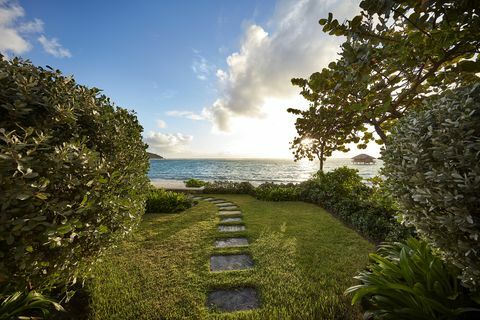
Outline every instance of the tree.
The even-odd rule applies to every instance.
[[[322,78],[317,74],[313,74],[309,80],[303,79],[293,79],[292,83],[302,88],[301,94],[306,100],[310,101],[310,107],[306,110],[302,110],[290,108],[287,111],[298,116],[295,125],[298,135],[291,143],[295,160],[306,158],[312,162],[316,156],[320,163],[320,171],[323,171],[324,162],[328,156],[332,155],[333,151],[337,150],[345,152],[349,150],[344,144],[352,141],[359,142],[350,134],[351,128],[349,124],[337,121],[338,109],[333,105],[327,103],[327,99],[322,93],[321,88],[330,84],[322,82]]]
[[[330,12],[328,18],[318,21],[323,27],[323,31],[336,36],[344,36],[348,39],[341,46],[340,58],[318,74],[322,82],[331,84],[320,88],[320,91],[332,106],[338,109],[338,120],[346,124],[348,119],[353,122],[351,134],[362,140],[361,146],[376,138],[373,133],[378,135],[377,143],[385,143],[388,134],[397,120],[410,111],[423,108],[423,99],[428,96],[436,95],[446,89],[460,86],[479,79],[476,73],[480,72],[480,63],[478,58],[480,39],[480,7],[475,0],[444,1],[390,0],[365,0],[360,3],[361,13],[352,19],[340,24]]]

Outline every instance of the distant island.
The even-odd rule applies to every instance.
[[[153,153],[147,152],[147,153],[149,157],[149,159],[163,159],[165,158],[161,156]]]

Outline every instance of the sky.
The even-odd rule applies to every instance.
[[[290,78],[307,77],[336,59],[342,39],[324,34],[317,21],[332,12],[341,21],[358,13],[358,0],[252,0],[128,1],[0,0],[0,52],[8,58],[19,56],[41,66],[50,65],[68,75],[73,75],[78,83],[99,88],[119,106],[135,111],[144,130],[143,136],[151,151],[169,158],[292,158],[289,142],[295,137],[294,116],[285,112],[288,107],[303,107],[307,104],[299,95],[299,89],[291,85]],[[366,150],[358,151],[353,147],[348,154],[334,153],[334,157],[350,157],[362,151],[378,157],[379,147],[371,143]]]

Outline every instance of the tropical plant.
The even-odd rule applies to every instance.
[[[59,70],[44,69],[17,58],[6,60],[1,57],[0,62],[0,195],[1,202],[0,245],[0,284],[12,283],[16,290],[34,289],[42,293],[44,288],[75,282],[80,266],[90,264],[108,247],[136,227],[144,213],[145,189],[149,183],[146,174],[149,164],[141,134],[142,129],[133,113],[116,106],[96,88],[87,88],[76,83],[72,77],[64,77]]]
[[[401,121],[395,130],[383,154],[384,164],[383,174],[388,178],[388,186],[397,197],[401,208],[401,218],[405,224],[415,227],[419,235],[435,248],[441,250],[443,257],[463,270],[464,284],[476,289],[480,289],[480,122],[480,82],[467,87],[446,92],[444,96],[429,100],[425,110],[408,116]]]
[[[410,237],[405,243],[398,242],[382,244],[376,253],[369,254],[372,264],[356,277],[361,283],[346,290],[346,294],[353,294],[352,304],[365,299],[364,308],[366,308],[365,318],[405,320],[420,319],[474,319],[480,315],[480,308],[479,301],[461,285],[459,278],[462,270],[452,265],[448,265],[435,255],[427,243]]]
[[[193,206],[193,200],[185,194],[170,191],[166,191],[163,189],[154,188],[152,187],[149,191],[147,196],[146,205],[146,213],[174,213],[183,211]]]
[[[40,312],[46,318],[50,313],[50,308],[53,308],[58,311],[64,311],[63,307],[58,302],[39,293],[34,291],[23,292],[19,291],[8,293],[7,288],[5,288],[0,294],[0,320],[25,319],[33,319],[26,315],[33,312]]]
[[[196,179],[192,178],[184,182],[186,187],[200,187],[205,186],[206,182],[198,179]]]

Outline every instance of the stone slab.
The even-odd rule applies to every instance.
[[[247,238],[226,238],[224,239],[220,239],[215,241],[215,247],[218,248],[223,248],[236,247],[247,246],[249,245],[248,240]]]
[[[229,222],[242,222],[242,218],[238,217],[230,217],[225,218],[222,218],[220,221],[220,223]]]
[[[210,198],[205,198],[202,200],[207,201],[212,201],[216,199],[214,198],[208,197]]]
[[[253,260],[249,255],[245,254],[237,254],[233,255],[215,255],[211,256],[210,261],[210,271],[221,271],[240,270],[253,268]]]
[[[224,202],[220,203],[216,203],[216,206],[221,207],[230,206],[234,206],[234,204],[230,202]]]
[[[241,211],[237,210],[229,210],[225,211],[221,210],[218,214],[222,216],[234,215],[238,215],[242,213]]]
[[[260,305],[257,292],[254,288],[235,288],[231,289],[225,289],[215,290],[209,293],[207,299],[207,307],[215,310],[228,312],[244,310],[248,310],[258,308]]]
[[[225,202],[225,200],[222,200],[218,199],[219,200],[213,200],[210,202],[216,204],[223,203]]]
[[[217,227],[220,232],[234,232],[243,231],[245,230],[245,226],[241,225],[221,225]]]
[[[219,207],[220,210],[236,210],[240,209],[236,206],[222,206],[224,207]]]

